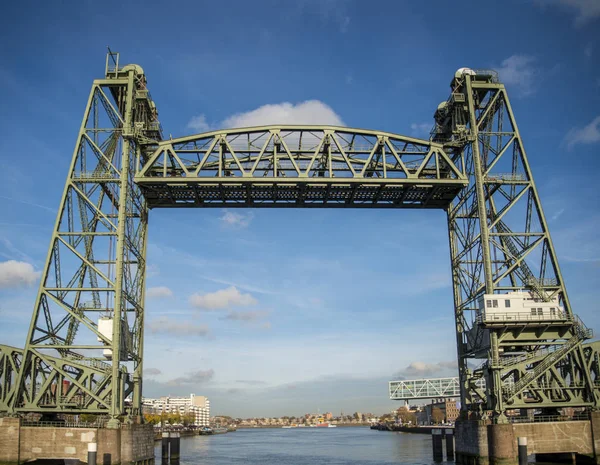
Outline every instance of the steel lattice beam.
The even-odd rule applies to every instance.
[[[467,183],[467,179],[445,152],[441,144],[389,133],[329,126],[268,126],[218,131],[161,142],[140,168],[134,180],[142,189],[150,207],[316,207],[445,208]]]

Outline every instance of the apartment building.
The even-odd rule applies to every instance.
[[[178,413],[182,415],[187,414],[193,414],[195,418],[194,424],[197,426],[208,426],[210,418],[210,400],[205,396],[198,396],[191,393],[189,397],[180,397],[164,396],[157,399],[143,398],[144,411],[160,414],[161,413]]]

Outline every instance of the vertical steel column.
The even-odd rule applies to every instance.
[[[484,169],[480,155],[478,122],[475,113],[475,104],[470,75],[466,75],[465,83],[472,143],[472,152],[478,215],[479,219],[480,237],[485,283],[485,293],[490,294],[494,293],[493,274],[491,262],[486,194],[484,188]],[[493,410],[496,419],[502,421],[503,411],[501,373],[498,367],[499,355],[498,337],[496,331],[490,330],[490,345],[491,375],[489,380],[491,385],[487,387],[488,395],[488,409]]]
[[[143,311],[137,316],[138,322],[138,344],[137,349],[139,356],[139,360],[135,368],[133,376],[134,389],[133,392],[133,407],[137,412],[139,419],[139,423],[144,423],[143,414],[142,398],[143,388],[143,363],[144,341],[144,328],[145,322],[144,313]],[[146,285],[145,281],[146,275],[146,268],[148,225],[148,211],[145,200],[141,214],[142,227],[144,228],[143,235],[143,246],[142,250],[143,264],[138,264],[138,266],[143,266],[142,281],[140,284],[141,291],[139,304],[143,310],[145,308],[145,295]],[[135,147],[139,155],[140,147]]]
[[[123,141],[121,164],[119,199],[118,227],[116,251],[115,278],[115,288],[112,345],[112,379],[113,393],[111,401],[111,420],[107,423],[107,427],[119,427],[118,417],[123,410],[122,385],[120,378],[122,312],[126,306],[123,291],[124,282],[123,275],[127,216],[128,212],[128,203],[130,168],[130,140],[125,134],[132,134],[132,106],[134,95],[134,72],[132,68],[128,73],[128,79],[123,129],[124,136]]]
[[[468,368],[464,354],[464,334],[465,328],[463,319],[464,317],[462,310],[459,310],[461,302],[461,292],[459,278],[455,263],[451,263],[451,268],[453,287],[453,294],[455,314],[455,326],[457,350],[457,357],[461,405],[461,411],[467,410],[467,398],[468,394],[467,383],[467,372]],[[450,219],[450,209],[447,210],[448,224],[448,231],[450,251],[451,262],[454,262],[455,258],[458,254],[458,250],[454,234],[455,222]]]

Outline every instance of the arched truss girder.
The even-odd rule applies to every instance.
[[[441,144],[386,132],[331,126],[272,126],[222,130],[159,142],[152,153],[139,163],[135,181],[143,191],[150,207],[366,207],[399,208],[445,208],[469,182],[462,168],[450,159]]]

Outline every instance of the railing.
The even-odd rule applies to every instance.
[[[20,426],[31,427],[48,427],[71,428],[104,428],[106,421],[103,420],[99,422],[69,422],[53,421],[49,422],[43,421],[23,421]]]
[[[78,363],[79,364],[88,366],[94,368],[96,368],[105,372],[108,372],[112,370],[112,365],[109,364],[98,360],[92,359],[80,359],[73,357],[73,361]]]
[[[522,312],[515,312],[497,313],[496,312],[489,314],[481,314],[477,315],[476,320],[478,323],[503,322],[518,322],[522,321],[527,322],[535,322],[539,321],[551,323],[556,322],[560,323],[565,322],[570,322],[574,321],[572,317],[564,312],[559,312],[555,315],[534,315],[530,313]]]
[[[104,172],[81,172],[79,173],[73,173],[72,177],[75,179],[118,179],[118,173]]]
[[[548,354],[555,351],[559,346],[554,345],[554,346],[549,347],[538,350],[534,352],[530,352],[523,354],[510,357],[501,358],[499,362],[499,366],[508,367]]]
[[[559,281],[555,278],[545,278],[541,279],[532,277],[529,277],[525,282],[526,285],[535,286],[557,286]]]
[[[487,180],[494,181],[525,181],[526,179],[524,175],[520,173],[501,173],[499,174],[489,174],[486,176]]]
[[[476,75],[489,76],[491,76],[491,80],[494,84],[499,82],[498,73],[497,71],[490,69],[473,69]]]
[[[510,423],[530,423],[549,422],[572,421],[584,421],[590,419],[589,413],[583,412],[571,416],[565,415],[536,415],[532,417],[523,416],[513,417],[511,416],[507,417]]]

